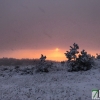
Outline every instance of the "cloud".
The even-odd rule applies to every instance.
[[[64,1],[58,0],[49,0],[51,1],[43,0],[33,0],[35,1],[29,0],[31,1],[23,0],[11,0],[7,1],[5,0],[1,0],[0,3],[0,50],[19,49],[45,49],[43,48],[48,49],[52,48],[57,47],[65,48],[74,42],[76,42],[88,49],[100,49],[99,46],[99,42],[100,36],[99,31],[100,33],[100,15],[99,10],[100,8],[99,3],[100,5],[100,0],[86,0],[82,1],[76,0],[62,0]],[[92,44],[92,46],[89,45]]]

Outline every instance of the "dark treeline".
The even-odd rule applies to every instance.
[[[22,59],[8,58],[0,58],[0,66],[5,65],[3,66],[8,66],[13,65],[11,66],[16,65],[33,65],[38,63],[39,61],[39,59]]]
[[[38,64],[40,60],[38,59],[30,59],[26,58],[25,60],[25,58],[21,59],[12,58],[8,58],[2,57],[4,58],[0,58],[0,66],[3,66],[1,65],[6,66],[10,66],[23,65],[33,65]],[[54,61],[47,60],[47,62],[52,62]]]
[[[8,66],[21,65],[34,65],[38,63],[39,63],[39,59],[22,59],[8,58],[0,58],[0,66],[4,65],[2,66]],[[50,62],[52,61],[48,61],[46,62]]]

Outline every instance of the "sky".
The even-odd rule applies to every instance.
[[[74,42],[78,44],[80,48],[80,52],[83,48],[84,49],[89,53],[93,55],[97,53],[99,54],[100,52],[100,32],[100,0],[0,0],[0,57],[4,57],[23,58],[39,58],[41,54],[47,55],[47,59],[56,60],[65,60],[66,58],[64,54],[64,53],[71,48],[68,47],[74,43]]]

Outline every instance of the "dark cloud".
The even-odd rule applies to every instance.
[[[99,44],[100,36],[99,31],[100,33],[100,0],[50,0],[5,0],[1,0],[0,3],[0,50],[19,49],[48,49],[56,47],[59,47],[63,49],[70,45],[74,42],[76,42],[81,45],[81,48],[91,49],[95,50],[99,50],[100,49]]]

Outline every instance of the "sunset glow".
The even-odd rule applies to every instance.
[[[21,59],[21,58],[25,58],[34,59],[32,58],[36,59],[39,59],[41,55],[42,54],[46,56],[47,58],[47,60],[61,61],[66,60],[67,60],[67,59],[64,54],[64,53],[67,51],[62,49],[62,51],[60,48],[60,51],[57,47],[56,49],[46,50],[28,50],[30,49],[26,50],[22,50],[8,51],[1,54],[0,57],[16,58]],[[88,50],[88,54],[94,55],[95,57],[96,53],[92,51],[89,52]]]
[[[57,49],[56,47],[55,51],[59,51],[58,47]]]
[[[46,56],[47,58],[47,60],[52,60],[59,61],[66,60],[66,58],[64,54],[64,51],[62,50],[55,49],[57,50],[51,49],[53,50],[23,50],[9,51],[2,54],[1,57],[5,57],[14,58],[22,59],[20,58],[27,58],[34,59],[32,58],[37,59],[39,59],[41,55],[42,54]]]

